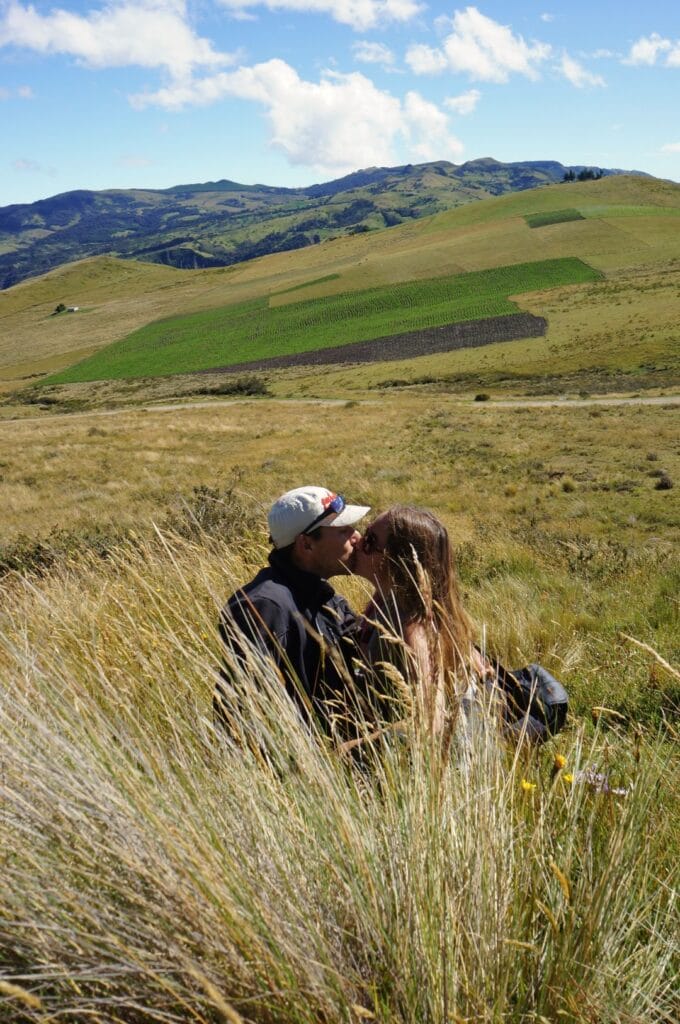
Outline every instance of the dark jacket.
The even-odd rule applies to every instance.
[[[361,678],[355,675],[356,643],[359,621],[346,602],[325,579],[298,569],[277,551],[271,551],[268,568],[262,569],[252,581],[233,594],[222,611],[220,619],[220,632],[224,642],[237,659],[243,660],[243,640],[271,658],[281,671],[287,691],[307,719],[309,702],[321,727],[329,734],[335,717],[346,717],[359,696]],[[219,718],[219,696],[231,676],[226,666],[217,687],[215,709]]]

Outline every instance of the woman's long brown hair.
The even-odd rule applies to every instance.
[[[446,679],[466,677],[469,672],[473,637],[472,623],[462,605],[452,550],[447,530],[441,521],[429,511],[415,507],[396,505],[387,511],[388,531],[385,554],[389,561],[391,587],[402,624],[419,623],[425,627],[434,666],[440,666]]]

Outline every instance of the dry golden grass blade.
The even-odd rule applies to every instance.
[[[376,1015],[372,1011],[358,1004],[352,1004],[351,1009],[354,1014],[359,1018],[365,1020],[376,1020]]]
[[[0,980],[0,995],[16,1000],[32,1010],[41,1010],[43,1005],[41,1000],[37,996],[18,985]]]
[[[226,1001],[215,985],[198,968],[190,965],[187,969],[189,974],[196,979],[204,990],[206,994],[209,998],[213,1006],[223,1017],[227,1024],[244,1024],[244,1019],[232,1005]]]
[[[549,921],[554,935],[557,935],[559,931],[559,926],[556,918],[550,909],[545,904],[538,900],[535,900],[536,905]]]
[[[591,713],[594,721],[597,721],[602,715],[616,719],[623,722],[627,721],[627,717],[614,709],[602,706],[593,706],[591,709]]]
[[[538,953],[539,951],[535,944],[524,941],[507,938],[503,940],[504,944],[516,948],[521,949],[535,953]]]
[[[551,860],[549,865],[553,873],[558,881],[564,897],[567,904],[571,904],[572,894],[571,885],[568,878],[555,862]]]
[[[676,679],[680,680],[680,671],[675,668],[656,651],[649,645],[635,638],[624,633],[619,633],[621,638],[650,654],[661,667]]]

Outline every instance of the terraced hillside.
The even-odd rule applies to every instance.
[[[270,307],[265,298],[151,324],[47,381],[53,383],[174,374],[260,361],[341,347],[407,332],[421,332],[429,328],[468,321],[504,317],[517,312],[517,306],[509,300],[508,295],[594,281],[599,275],[584,263],[574,258],[513,265],[494,269],[351,292]]]
[[[381,232],[341,238],[299,251],[278,254],[228,268],[190,272],[106,258],[83,261],[0,293],[0,375],[8,383],[63,368],[157,320],[190,315],[264,299],[272,308],[386,286],[533,261],[575,257],[604,272],[607,280],[568,291],[523,296],[521,309],[549,319],[548,335],[528,348],[516,342],[504,347],[500,366],[526,365],[534,372],[552,372],[556,363],[635,367],[646,362],[671,365],[677,348],[677,276],[680,257],[680,186],[652,179],[616,177],[596,181],[552,186],[491,199]],[[580,217],[531,228],[528,218],[576,209]],[[57,302],[81,306],[77,314],[52,315]],[[455,356],[467,372],[478,364],[470,353]],[[433,367],[424,356],[418,365],[430,373]],[[490,349],[483,358],[492,362],[497,358]],[[417,375],[418,366],[409,368],[408,374]]]

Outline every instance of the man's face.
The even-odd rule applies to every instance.
[[[360,539],[360,535],[354,526],[338,527],[320,527],[316,536],[299,535],[296,542],[296,560],[300,567],[321,577],[326,579],[336,575],[348,574],[353,571],[352,562],[355,548]]]

